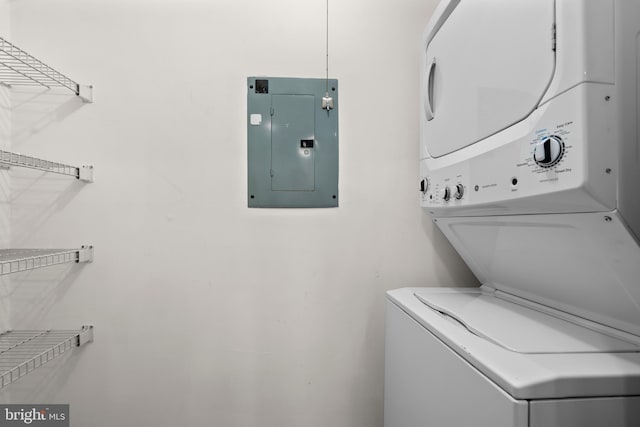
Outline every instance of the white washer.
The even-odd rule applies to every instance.
[[[481,288],[404,288],[387,293],[385,384],[385,427],[447,426],[527,427],[616,427],[640,425],[640,192],[640,61],[640,4],[639,0],[442,0],[425,32],[421,76],[423,111],[421,126],[421,204],[483,284]]]

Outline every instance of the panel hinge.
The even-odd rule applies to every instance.
[[[273,116],[274,116],[275,112],[274,108],[272,106],[270,109],[270,115]]]
[[[556,28],[556,24],[553,24],[552,27],[552,51],[556,52],[557,39]]]

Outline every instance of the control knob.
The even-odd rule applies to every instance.
[[[445,187],[443,191],[443,199],[446,203],[447,202],[450,200],[451,196],[451,191],[449,187]]]
[[[565,146],[561,138],[557,136],[550,136],[540,143],[536,145],[533,155],[534,161],[540,166],[544,168],[549,168],[555,166],[561,159],[564,154]]]
[[[463,197],[464,191],[464,186],[461,184],[457,184],[456,186],[456,190],[454,194],[455,199],[459,200]]]
[[[424,178],[420,181],[420,192],[424,194],[426,194],[429,188],[429,183],[428,179]]]

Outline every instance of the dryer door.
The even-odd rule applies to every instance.
[[[504,129],[525,118],[538,106],[552,78],[555,65],[554,0],[449,0],[449,5],[459,1],[456,6],[439,8],[425,34],[423,59],[422,90],[424,105],[423,143],[429,156],[439,157],[472,144]]]

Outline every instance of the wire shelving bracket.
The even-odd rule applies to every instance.
[[[80,263],[93,261],[93,246],[89,245],[85,245],[78,249],[6,249],[0,250],[0,275],[4,275],[27,271],[65,263]]]
[[[93,182],[94,178],[94,165],[89,165],[75,166],[51,161],[2,150],[0,150],[0,164],[8,166],[13,166],[29,168],[74,177],[84,182]]]
[[[77,330],[10,331],[0,334],[0,389],[1,389],[72,349],[93,341],[93,326],[89,325]]]
[[[84,101],[89,103],[93,102],[93,85],[81,85],[68,77],[52,68],[4,39],[0,37],[0,82],[8,87],[24,85],[27,86],[39,86],[48,88],[53,87],[62,87],[66,88],[74,93]]]

